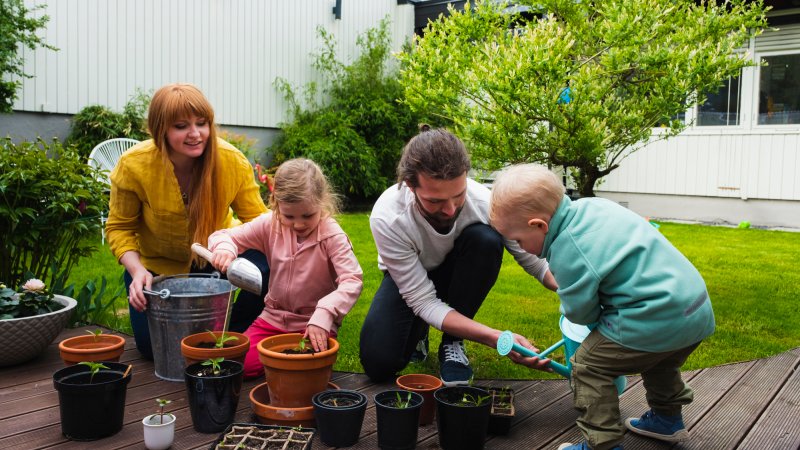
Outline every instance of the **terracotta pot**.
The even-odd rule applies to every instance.
[[[82,362],[111,361],[118,362],[124,350],[125,340],[122,336],[110,334],[102,334],[97,336],[91,335],[78,336],[62,340],[59,344],[60,355],[66,366],[72,365]]]
[[[300,426],[313,428],[316,427],[313,405],[305,407],[280,407],[270,404],[270,399],[268,383],[262,383],[253,388],[249,394],[251,405],[259,423],[273,425],[278,425],[292,427]],[[339,386],[329,382],[326,389],[339,389]]]
[[[299,332],[268,337],[258,343],[259,359],[265,369],[265,376],[268,384],[269,394],[273,405],[286,408],[311,407],[313,394],[324,391],[331,377],[333,366],[336,360],[339,348],[338,342],[333,338],[328,338],[328,350],[316,353],[296,354],[287,354],[281,352],[296,348],[302,336]]]
[[[66,326],[77,304],[75,299],[55,294],[54,300],[64,305],[64,309],[44,314],[21,318],[0,320],[0,367],[10,366],[28,361],[40,355]]]
[[[198,333],[187,336],[181,340],[181,352],[184,358],[186,366],[212,358],[224,357],[225,359],[237,361],[243,364],[246,355],[250,347],[250,341],[248,337],[243,334],[227,331],[224,335],[234,337],[237,341],[228,341],[222,349],[216,348],[201,347],[200,344],[214,344],[215,340],[209,332]],[[223,332],[215,330],[214,335],[218,336]]]
[[[402,389],[419,393],[424,399],[419,419],[419,425],[426,425],[432,423],[434,419],[436,411],[436,404],[433,393],[443,385],[442,380],[435,376],[424,374],[406,374],[397,378],[396,385]]]

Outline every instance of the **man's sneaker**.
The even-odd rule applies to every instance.
[[[423,339],[419,340],[414,351],[412,353],[410,360],[410,362],[415,363],[419,363],[423,362],[427,359],[429,346],[428,335],[426,334]]]
[[[644,414],[641,418],[629,418],[625,420],[626,427],[633,432],[641,435],[669,442],[678,442],[688,439],[689,435],[684,425],[681,415],[673,416],[660,415],[650,410]]]
[[[468,385],[471,381],[473,376],[473,371],[469,365],[469,361],[466,356],[463,341],[454,341],[450,342],[442,342],[439,347],[440,378],[443,382],[444,386]]]
[[[560,444],[557,450],[592,450],[585,441],[577,444],[567,443]],[[612,448],[611,450],[623,450],[623,446],[621,444],[617,446]]]

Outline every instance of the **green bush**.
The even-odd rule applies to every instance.
[[[268,149],[273,155],[272,165],[276,165],[290,158],[307,157],[318,163],[339,192],[351,200],[373,199],[394,182],[396,165],[405,142],[417,132],[421,116],[413,113],[400,101],[402,90],[397,80],[396,68],[390,66],[390,41],[387,20],[383,20],[378,27],[369,30],[359,37],[357,42],[361,55],[349,66],[336,60],[333,37],[323,29],[318,29],[318,34],[324,42],[324,50],[316,58],[314,66],[322,75],[321,89],[313,82],[305,87],[303,102],[299,100],[295,90],[283,79],[275,81],[289,103],[293,122],[281,124],[282,136]],[[324,104],[318,102],[319,97],[326,100]]]
[[[23,277],[28,273],[52,286],[58,285],[57,280],[67,278],[72,268],[79,258],[90,255],[96,249],[86,237],[100,235],[100,213],[107,208],[108,201],[104,192],[105,184],[97,180],[98,171],[90,167],[74,148],[64,147],[55,139],[50,145],[44,141],[14,143],[8,138],[0,139],[0,258],[0,278],[10,286],[16,286],[25,281]]]
[[[72,126],[70,134],[67,138],[66,144],[75,146],[83,160],[87,159],[92,149],[98,144],[108,139],[125,137],[140,140],[144,140],[149,138],[146,126],[145,117],[149,104],[150,96],[141,91],[137,90],[136,94],[131,97],[121,113],[114,112],[107,107],[99,105],[91,105],[84,108],[72,117]]]

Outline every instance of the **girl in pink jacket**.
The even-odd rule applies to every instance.
[[[213,254],[212,265],[224,274],[232,261],[245,249],[257,249],[266,255],[270,267],[269,290],[264,300],[266,307],[244,334],[250,338],[250,349],[245,359],[244,375],[247,379],[263,375],[263,369],[258,357],[257,344],[266,337],[293,332],[302,333],[316,352],[327,350],[327,337],[335,335],[344,317],[354,305],[362,289],[363,274],[348,237],[332,216],[338,212],[339,199],[332,191],[319,166],[309,159],[293,159],[282,164],[275,174],[273,191],[269,199],[271,211],[241,226],[214,232],[209,238],[209,247]]]

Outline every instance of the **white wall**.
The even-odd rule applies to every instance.
[[[348,60],[354,55],[356,37],[388,15],[392,21],[391,30],[395,50],[411,35],[414,21],[413,5],[397,5],[397,0],[348,0],[343,2],[341,20],[335,20],[332,10],[336,0],[49,0],[26,0],[25,5],[46,4],[36,15],[47,15],[51,18],[43,34],[47,43],[61,50],[24,50],[25,72],[36,76],[23,81],[14,110],[74,114],[87,105],[100,104],[119,111],[138,87],[150,92],[167,83],[188,82],[198,85],[213,104],[220,124],[255,127],[276,127],[284,119],[287,105],[272,84],[276,77],[283,77],[298,87],[313,79],[311,52],[320,49],[315,27],[322,26],[335,35],[340,46],[339,56]]]

